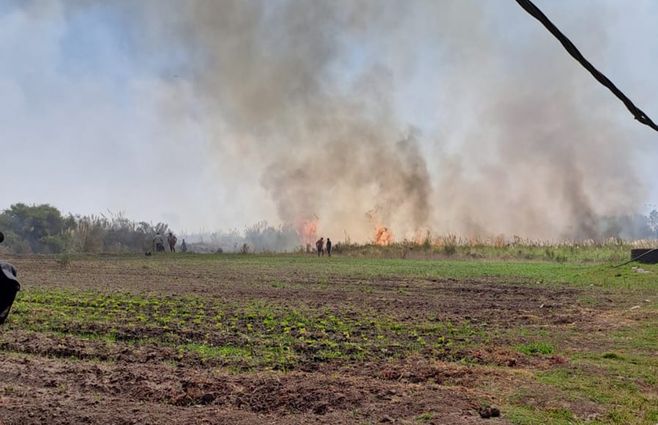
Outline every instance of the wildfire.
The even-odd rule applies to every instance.
[[[380,226],[376,226],[375,240],[375,244],[382,246],[386,246],[390,245],[393,241],[393,235],[391,231],[386,227]]]
[[[305,247],[314,246],[317,239],[317,234],[319,218],[315,216],[309,219],[303,219],[298,222],[297,226],[297,233],[299,237],[301,245]]]
[[[414,243],[419,245],[427,243],[431,244],[432,242],[432,238],[431,234],[429,230],[424,230],[420,229],[422,230],[416,230],[414,233],[412,240]]]
[[[373,223],[375,227],[375,232],[374,243],[381,246],[387,246],[391,244],[394,240],[392,231],[388,228],[381,224],[381,222],[378,208],[366,212],[366,215],[371,223]]]

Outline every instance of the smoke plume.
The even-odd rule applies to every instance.
[[[30,3],[33,10],[57,3],[70,16],[92,7],[109,7],[129,23],[124,35],[136,52],[132,60],[153,63],[168,88],[160,107],[163,123],[174,128],[178,122],[193,120],[201,126],[210,146],[209,160],[219,168],[218,184],[243,188],[241,179],[258,183],[275,209],[262,212],[263,218],[293,225],[317,218],[320,233],[371,241],[377,225],[389,227],[398,240],[426,231],[478,236],[503,234],[546,239],[600,238],[602,217],[630,214],[642,203],[644,192],[632,165],[633,155],[619,118],[624,112],[554,42],[512,2],[494,5],[474,0],[310,0],[153,0],[108,2],[80,0]],[[605,28],[609,15],[591,15],[589,38],[575,40],[593,60],[604,64]],[[248,209],[251,205],[231,205],[226,207]],[[510,19],[519,26],[508,28]]]

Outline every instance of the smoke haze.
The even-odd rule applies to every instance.
[[[40,124],[57,127],[62,120],[77,129],[56,139],[73,151],[97,136],[106,150],[105,184],[112,187],[114,179],[139,187],[111,205],[122,205],[140,197],[161,199],[172,226],[196,227],[244,224],[262,219],[295,226],[317,217],[320,233],[371,241],[377,225],[389,227],[397,238],[411,238],[428,230],[472,236],[510,235],[546,239],[598,238],[605,234],[602,218],[632,214],[642,208],[652,189],[643,175],[642,159],[655,135],[633,122],[621,104],[579,67],[546,32],[513,2],[354,0],[224,0],[62,1],[18,1],[0,9],[0,22],[27,27],[53,28],[58,41],[44,57],[21,57],[20,61],[49,70],[33,100],[47,95],[51,83],[78,100],[66,100],[60,117],[46,107],[41,111],[52,119]],[[611,31],[619,26],[621,2],[558,3],[545,10],[574,40],[586,56],[618,82],[619,65],[608,60]],[[658,115],[658,80],[640,90],[641,83],[657,75],[647,66],[618,84],[651,116]],[[3,81],[2,93],[12,93],[17,105],[27,100],[26,82]],[[93,21],[90,16],[105,24],[86,41],[66,39]],[[123,91],[131,106],[127,111],[112,100],[115,89]],[[118,60],[122,65],[115,75],[95,77],[96,68],[115,68]],[[649,2],[638,2],[638,10],[658,14],[658,8]],[[21,126],[16,126],[12,135],[25,140]],[[124,142],[108,141],[107,133],[123,138]],[[65,180],[77,188],[80,175]],[[93,201],[103,209],[108,195]],[[96,46],[113,46],[99,55]],[[78,55],[78,63],[71,66],[70,55]],[[169,175],[174,162],[179,172]]]

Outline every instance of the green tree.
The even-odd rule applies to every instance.
[[[61,252],[67,247],[67,231],[75,226],[75,221],[73,217],[64,217],[58,209],[47,204],[30,206],[22,203],[11,205],[11,207],[0,214],[0,227],[6,229],[8,246],[16,252],[51,253]]]

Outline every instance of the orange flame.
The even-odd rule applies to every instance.
[[[374,224],[375,228],[375,234],[374,243],[381,246],[387,246],[394,242],[393,234],[390,229],[381,224],[381,221],[379,217],[379,208],[374,209],[369,211],[366,214],[370,222]]]
[[[319,218],[315,216],[311,218],[299,220],[297,224],[297,233],[301,244],[306,247],[310,246],[314,246],[317,239],[317,234]]]
[[[393,235],[391,231],[387,228],[382,226],[376,226],[375,240],[375,244],[382,246],[386,246],[390,245],[393,241]]]

